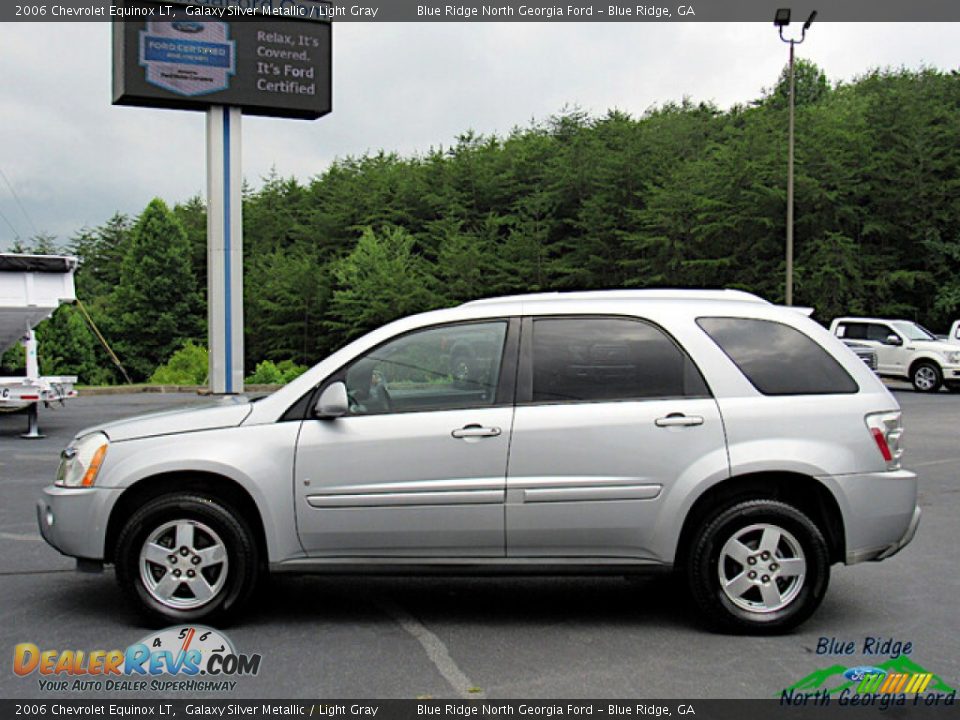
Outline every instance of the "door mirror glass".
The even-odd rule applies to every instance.
[[[887,335],[884,341],[884,344],[894,346],[898,346],[902,345],[902,340],[896,334],[892,334]]]
[[[314,410],[315,417],[320,418],[336,418],[347,414],[349,410],[349,402],[346,387],[343,382],[335,382],[324,389],[316,403]]]

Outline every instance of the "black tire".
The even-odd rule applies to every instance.
[[[830,566],[828,547],[821,531],[806,515],[787,503],[765,499],[755,499],[722,507],[707,520],[692,541],[685,571],[687,583],[694,601],[709,626],[717,630],[742,634],[774,634],[788,631],[809,618],[823,600],[829,581]],[[720,560],[724,545],[739,534],[750,538],[751,528],[760,525],[772,526],[786,533],[782,542],[799,544],[806,567],[802,577],[772,579],[779,591],[782,586],[786,595],[793,597],[782,608],[770,611],[746,609],[736,604],[721,586],[721,573],[730,568],[729,575],[737,575],[736,563],[728,558],[721,567]],[[738,598],[740,602],[750,604],[755,596],[762,603],[760,582],[753,581],[757,586]],[[747,574],[750,567],[769,573],[767,561],[759,559],[760,548],[755,548],[757,565],[742,565],[741,573]],[[770,563],[782,558],[773,557]]]
[[[935,363],[927,361],[922,361],[913,366],[910,371],[910,378],[915,391],[925,393],[934,393],[940,390],[943,383],[942,371]]]
[[[188,494],[168,494],[151,500],[133,514],[120,532],[115,553],[116,577],[121,587],[149,622],[157,625],[199,621],[225,623],[234,618],[255,589],[260,571],[259,549],[247,521],[225,502],[214,497],[192,492]],[[165,525],[182,520],[197,523],[216,534],[224,547],[227,561],[220,569],[227,574],[217,591],[204,605],[185,609],[173,607],[160,601],[148,590],[141,575],[140,554],[148,538]],[[189,570],[190,566],[184,557],[182,566]]]

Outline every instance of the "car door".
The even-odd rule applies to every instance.
[[[867,329],[867,341],[875,350],[877,357],[878,373],[885,375],[906,375],[908,363],[906,357],[910,352],[905,349],[902,337],[900,345],[891,345],[887,343],[887,338],[892,335],[900,337],[891,326],[883,323],[869,323]]]
[[[673,488],[685,481],[712,476],[725,477],[729,472],[723,428],[718,408],[697,368],[683,350],[659,327],[632,317],[576,316],[572,317],[540,317],[524,320],[517,404],[507,481],[506,527],[508,556],[578,556],[650,558],[658,512]]]
[[[503,508],[507,459],[513,412],[513,391],[516,369],[518,322],[505,319],[429,327],[399,336],[360,356],[324,383],[345,382],[350,409],[347,415],[331,419],[305,419],[298,439],[295,472],[296,515],[301,542],[310,556],[504,556]]]

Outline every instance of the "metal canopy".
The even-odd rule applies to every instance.
[[[22,339],[28,331],[50,316],[62,302],[73,302],[76,298],[73,275],[78,263],[77,257],[65,256],[0,254],[0,351],[4,351]]]

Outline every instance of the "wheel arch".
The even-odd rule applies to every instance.
[[[787,502],[803,512],[816,524],[823,534],[828,546],[831,563],[843,562],[845,557],[845,532],[842,512],[836,499],[828,487],[812,476],[786,471],[765,471],[731,477],[706,489],[694,502],[687,513],[678,540],[674,563],[677,568],[685,565],[695,532],[718,507],[742,500],[762,498]]]
[[[912,379],[915,368],[921,364],[928,364],[936,366],[939,371],[942,379],[943,375],[942,363],[938,359],[933,356],[928,354],[924,354],[913,359],[910,364],[907,371],[907,376]]]
[[[156,497],[177,492],[199,492],[222,500],[241,513],[251,528],[262,559],[266,563],[268,548],[263,520],[257,504],[246,488],[233,479],[216,473],[200,471],[173,471],[153,475],[142,478],[124,490],[111,509],[104,541],[104,561],[114,562],[117,541],[124,525],[135,510]]]

